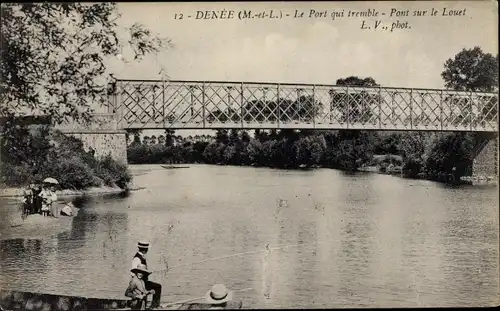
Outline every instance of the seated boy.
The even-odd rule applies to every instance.
[[[147,291],[145,286],[144,277],[152,273],[147,270],[145,265],[140,264],[135,268],[130,270],[134,274],[124,295],[133,299],[130,304],[131,309],[136,310],[141,310],[145,309],[147,295],[155,294],[154,290]]]

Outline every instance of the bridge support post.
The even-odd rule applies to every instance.
[[[498,177],[498,164],[499,160],[498,158],[499,138],[497,133],[485,133],[479,135],[477,140],[476,145],[474,152],[475,157],[473,161],[472,176],[474,180],[481,180],[492,179],[496,180]]]

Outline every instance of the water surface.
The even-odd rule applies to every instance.
[[[75,295],[106,297],[122,297],[129,280],[128,270],[139,239],[150,239],[153,247],[148,255],[150,268],[154,270],[170,269],[154,273],[152,278],[164,285],[164,301],[176,301],[202,296],[215,282],[224,282],[232,289],[249,288],[253,290],[235,295],[251,301],[251,307],[276,308],[297,308],[455,306],[488,306],[498,304],[499,276],[498,233],[498,188],[485,186],[448,187],[428,181],[407,180],[385,175],[369,174],[350,175],[335,170],[291,171],[262,168],[194,165],[187,169],[167,170],[155,165],[132,166],[137,185],[147,188],[124,196],[107,196],[76,203],[82,206],[69,231],[43,240],[18,240],[0,241],[0,287]],[[12,201],[4,199],[0,203],[0,217],[5,219],[15,210]],[[0,221],[0,230],[7,230],[4,222]],[[272,249],[267,253],[266,244]]]

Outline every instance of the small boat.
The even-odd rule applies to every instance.
[[[167,169],[176,169],[185,168],[189,168],[189,166],[171,166],[161,165],[162,168]]]
[[[130,298],[116,299],[89,298],[78,296],[71,296],[48,294],[35,293],[31,292],[15,291],[0,289],[0,310],[47,310],[45,311],[74,310],[130,310],[129,303]],[[181,302],[168,304],[170,303],[161,304],[160,309],[167,310],[208,310],[212,305],[203,303],[189,302]],[[243,300],[227,302],[226,309],[242,309],[243,305]]]

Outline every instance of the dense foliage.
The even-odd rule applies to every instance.
[[[294,130],[270,131],[256,130],[252,133],[241,130],[218,130],[211,140],[204,136],[187,137],[175,136],[167,144],[165,136],[137,138],[128,146],[128,161],[132,164],[198,163],[229,165],[261,166],[291,169],[309,167],[321,167],[338,169],[346,171],[357,171],[366,166],[377,166],[382,172],[389,166],[401,167],[403,176],[413,178],[426,178],[438,181],[458,181],[460,177],[470,175],[473,156],[472,152],[474,141],[473,135],[462,133],[431,133],[427,132],[383,133],[356,131],[320,131]]]
[[[281,168],[318,167],[328,167],[351,171],[355,171],[372,158],[374,141],[378,139],[376,134],[357,131],[315,131],[299,130],[266,131],[256,130],[251,137],[247,131],[237,130],[218,130],[214,138],[210,140],[203,138],[186,138],[176,137],[174,141],[166,144],[164,138],[158,140],[147,137],[141,142],[136,141],[132,142],[128,149],[128,159],[130,163],[198,163],[263,166]],[[391,151],[396,147],[390,147]]]
[[[108,84],[114,80],[106,66],[106,61],[111,58],[120,58],[124,52],[131,50],[135,59],[139,59],[146,54],[158,51],[170,42],[151,33],[148,29],[137,23],[128,28],[119,26],[116,22],[119,16],[115,3],[79,3],[75,2],[53,3],[7,3],[1,5],[1,35],[2,49],[0,49],[1,101],[0,115],[7,116],[28,114],[36,112],[51,116],[53,121],[57,123],[64,121],[89,121],[96,105],[106,103],[109,90]]]
[[[114,186],[125,188],[131,180],[131,175],[126,165],[118,163],[109,156],[97,160],[91,153],[84,150],[82,142],[75,138],[67,136],[46,126],[33,127],[21,126],[9,127],[10,134],[0,138],[3,147],[1,151],[2,164],[0,168],[1,183],[8,186],[26,185],[35,181],[40,181],[48,177],[56,178],[63,189],[84,189],[89,187]]]
[[[464,49],[445,62],[444,69],[441,75],[445,82],[447,88],[460,91],[480,91],[485,92],[498,91],[498,86],[499,58],[498,53],[496,57],[489,53],[484,53],[478,46],[471,49]]]
[[[1,6],[1,17],[0,86],[1,146],[1,176],[3,184],[15,186],[49,176],[59,179],[63,188],[84,188],[92,186],[111,185],[125,187],[130,178],[127,168],[108,157],[98,160],[84,151],[81,142],[46,128],[34,130],[20,124],[20,115],[49,115],[51,124],[59,124],[66,121],[84,123],[92,121],[92,114],[98,106],[107,103],[109,93],[113,91],[114,78],[106,65],[110,59],[125,59],[124,55],[131,54],[134,60],[140,60],[144,55],[156,52],[167,46],[170,42],[152,33],[142,25],[136,23],[127,28],[117,25],[119,14],[115,3],[79,3],[73,2],[45,3],[6,3]]]
[[[483,52],[478,46],[471,49],[463,49],[452,58],[448,59],[444,65],[444,69],[441,75],[447,88],[459,91],[498,92],[499,74],[499,56]],[[442,181],[451,179],[455,180],[461,176],[470,175],[471,171],[470,168],[472,164],[474,156],[474,144],[478,141],[476,133],[450,133],[450,134],[440,136],[434,143],[429,155],[424,169],[425,173],[430,179]],[[498,104],[498,99],[482,107],[475,119],[484,121],[497,123]],[[455,104],[460,105],[467,105],[472,104],[467,100]],[[466,114],[462,118],[472,118],[472,115]]]
[[[472,166],[473,158],[472,154],[474,141],[473,139],[473,135],[465,133],[453,133],[441,137],[435,140],[427,158],[426,157],[425,169],[425,173],[430,179],[440,181],[453,181],[463,176],[470,175],[470,167]]]

